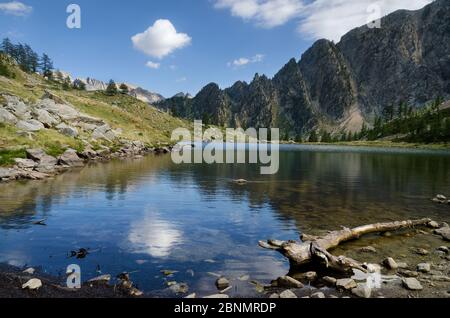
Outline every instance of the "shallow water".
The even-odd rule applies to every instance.
[[[450,207],[432,203],[429,199],[439,193],[450,195],[450,153],[408,150],[317,146],[282,146],[279,174],[271,176],[259,175],[259,165],[174,165],[169,155],[91,165],[79,171],[68,172],[51,180],[0,184],[0,263],[8,263],[12,265],[41,267],[46,273],[62,276],[68,264],[81,265],[83,281],[107,273],[115,275],[125,271],[131,273],[131,277],[141,290],[159,295],[172,295],[167,290],[167,281],[187,282],[191,291],[201,296],[217,292],[214,283],[218,274],[232,279],[233,290],[229,294],[235,296],[257,296],[255,286],[238,278],[247,274],[251,279],[265,284],[289,271],[288,262],[276,253],[258,248],[258,240],[270,238],[285,239],[297,239],[301,233],[318,234],[344,226],[355,226],[368,223],[426,217],[441,221],[450,221]],[[402,239],[369,239],[348,245],[348,249],[373,243],[381,251],[381,255],[371,256],[375,262],[385,254],[394,253],[402,246]],[[90,254],[83,260],[68,257],[69,252],[81,248],[90,248]],[[414,244],[432,247],[428,237],[414,239]],[[178,271],[173,277],[164,278],[160,270]],[[251,181],[245,185],[236,185],[232,180],[241,178]],[[32,225],[34,221],[47,218],[47,226]]]

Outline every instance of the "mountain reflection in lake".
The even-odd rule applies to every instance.
[[[288,271],[288,262],[274,252],[262,250],[258,246],[258,240],[267,238],[296,239],[302,231],[313,235],[336,229],[342,225],[353,226],[381,221],[428,217],[441,221],[449,221],[448,207],[434,204],[429,199],[438,193],[450,195],[450,157],[448,153],[380,149],[291,146],[283,146],[280,156],[280,172],[274,176],[260,175],[259,165],[174,165],[169,156],[153,157],[92,165],[81,170],[67,173],[52,180],[0,184],[0,262],[20,266],[29,265],[39,267],[53,275],[64,273],[67,265],[77,263],[82,267],[82,279],[86,280],[99,275],[97,269],[114,275],[125,271],[132,272],[132,280],[144,291],[166,294],[166,280],[161,274],[161,269],[177,271],[174,277],[167,279],[188,283],[191,291],[201,295],[215,293],[215,274],[224,275],[232,280],[233,288],[231,295],[251,296],[256,294],[254,286],[237,278],[249,274],[250,279],[267,283]],[[68,258],[68,252],[79,248],[90,248],[92,253],[82,260]],[[34,226],[32,221],[48,218],[46,226]],[[241,178],[251,181],[245,185],[236,185],[232,180]]]

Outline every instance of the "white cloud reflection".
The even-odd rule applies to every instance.
[[[171,253],[174,247],[182,242],[182,232],[173,224],[162,219],[158,212],[152,211],[148,211],[144,217],[144,218],[132,224],[128,238],[129,241],[132,245],[131,249],[133,253],[146,254],[156,258],[164,258],[170,256]]]

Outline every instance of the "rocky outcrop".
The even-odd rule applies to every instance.
[[[282,131],[282,138],[308,135],[313,130],[324,127],[338,132],[344,130],[359,131],[364,123],[371,124],[376,116],[380,115],[386,106],[406,102],[409,106],[420,107],[439,97],[450,98],[450,2],[446,0],[437,0],[419,11],[400,10],[382,19],[382,28],[378,29],[365,26],[355,29],[344,36],[338,44],[325,40],[319,40],[303,54],[299,62],[292,58],[272,80],[257,74],[251,83],[238,82],[230,88],[222,90],[214,83],[209,84],[192,99],[180,95],[161,102],[156,106],[175,115],[192,119],[208,119],[208,123],[236,127],[279,127]]]
[[[144,102],[152,105],[156,103],[160,102],[164,100],[163,96],[159,94],[151,92],[140,87],[136,87],[138,88],[133,88],[129,90],[129,95],[134,97]]]

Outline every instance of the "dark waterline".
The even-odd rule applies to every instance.
[[[301,232],[316,234],[344,226],[354,226],[373,222],[428,217],[441,221],[450,221],[448,207],[434,204],[429,199],[438,193],[450,195],[450,153],[419,150],[358,148],[323,146],[282,146],[279,174],[271,176],[259,175],[259,165],[176,165],[171,162],[170,156],[154,157],[92,165],[80,171],[73,171],[47,181],[0,184],[0,262],[20,266],[40,266],[48,273],[62,276],[67,265],[75,263],[81,265],[83,281],[98,276],[98,267],[102,273],[117,274],[125,271],[132,272],[132,280],[144,291],[166,294],[166,281],[187,282],[192,292],[203,295],[217,292],[214,285],[216,277],[210,273],[224,275],[233,281],[232,295],[250,296],[256,293],[254,286],[237,278],[249,274],[250,279],[267,283],[288,271],[288,264],[280,255],[258,248],[258,240],[270,238],[285,239],[297,239]],[[68,258],[69,251],[88,247],[93,252],[81,260]],[[165,279],[159,272],[164,269],[178,271],[172,278]],[[47,226],[34,226],[32,221],[47,218]],[[241,178],[251,181],[245,185],[236,185],[232,180]]]

